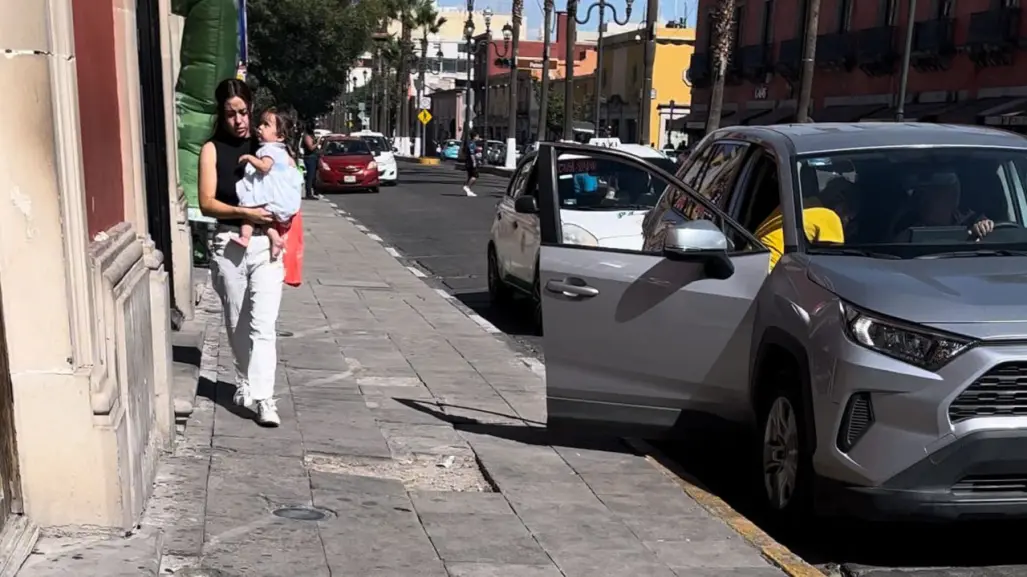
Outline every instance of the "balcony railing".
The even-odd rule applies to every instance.
[[[738,60],[742,77],[755,83],[762,83],[766,81],[766,76],[771,70],[770,61],[771,45],[763,44],[758,44],[741,47],[738,51]]]
[[[1020,8],[1004,7],[971,14],[966,45],[970,59],[979,67],[1002,65],[1012,65],[1013,55],[1019,44]]]
[[[911,66],[921,72],[938,71],[948,69],[956,52],[954,37],[955,23],[953,19],[947,18],[939,18],[914,23],[914,32],[910,57]]]
[[[855,62],[855,35],[851,33],[839,33],[819,35],[817,40],[816,57],[816,63],[818,67],[829,69],[851,70]]]
[[[894,70],[897,57],[895,46],[896,30],[895,26],[881,26],[860,30],[855,33],[856,53],[856,63],[868,76],[882,76],[891,74]]]
[[[696,52],[692,54],[688,75],[693,87],[700,88],[705,88],[709,86],[712,77],[711,56],[710,52]]]

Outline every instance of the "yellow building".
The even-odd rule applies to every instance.
[[[610,136],[618,137],[625,142],[653,143],[660,147],[679,142],[684,135],[668,131],[670,120],[687,116],[690,110],[691,90],[685,80],[695,42],[695,29],[658,26],[656,30],[656,50],[653,73],[653,95],[643,99],[644,79],[644,43],[639,31],[629,31],[605,37],[601,43],[602,65],[600,123]],[[647,104],[652,118],[650,134],[639,134],[643,112]]]

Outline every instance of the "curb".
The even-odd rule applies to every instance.
[[[638,439],[625,439],[626,443],[633,449],[646,456],[647,461],[678,485],[687,494],[709,513],[726,524],[760,552],[762,556],[790,577],[826,577],[825,573],[803,560],[785,546],[778,542],[748,519],[736,511],[727,503],[701,486],[699,482],[648,442]]]
[[[803,560],[735,510],[724,501],[703,488],[701,484],[649,443],[638,439],[623,439],[628,446],[645,457],[651,465],[679,485],[683,491],[714,517],[720,520],[754,547],[763,557],[790,577],[826,577],[825,573]],[[429,282],[430,276],[416,266],[407,263],[405,268],[429,285],[444,299],[481,327],[487,333],[504,341],[516,351],[520,346],[487,320],[466,306],[453,295]],[[367,236],[382,246],[389,255],[398,260],[408,262],[397,249],[388,245],[385,241],[332,201],[321,198],[331,206],[338,216],[346,219]],[[518,359],[541,378],[545,378],[545,364],[532,356],[525,355],[518,351]]]

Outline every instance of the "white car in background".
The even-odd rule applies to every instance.
[[[558,186],[560,197],[560,215],[565,244],[633,250],[641,250],[643,241],[642,222],[664,191],[665,184],[654,180],[649,173],[632,166],[594,160],[586,154],[562,154],[558,159]],[[540,241],[538,216],[525,210],[523,204],[537,198],[537,186],[535,165],[536,151],[527,151],[511,177],[505,196],[497,205],[487,249],[489,294],[494,305],[503,305],[513,293],[522,293],[535,301],[536,324],[541,328],[541,315],[537,267]],[[605,148],[617,148],[673,174],[678,170],[676,162],[660,151],[648,146],[622,143],[617,139],[606,138],[590,140],[589,145]]]
[[[382,133],[365,130],[351,133],[351,136],[359,137],[366,141],[371,148],[377,164],[379,172],[379,179],[383,184],[394,185],[398,183],[398,168],[395,156],[395,150]]]

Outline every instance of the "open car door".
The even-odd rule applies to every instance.
[[[748,362],[755,297],[768,273],[769,252],[745,230],[669,173],[624,152],[564,143],[542,143],[536,163],[539,194],[537,204],[542,239],[539,264],[546,361],[548,423],[551,428],[651,437],[668,433],[691,411],[726,416],[748,409]],[[566,223],[569,218],[593,219],[607,212],[610,219],[627,210],[654,206],[657,201],[667,209],[657,224],[647,223],[649,237],[661,236],[654,251],[650,237],[643,243],[640,229],[637,250],[603,247],[601,238],[580,233],[580,226]],[[598,188],[579,186],[579,182],[599,182]],[[729,238],[745,240],[735,247]]]

